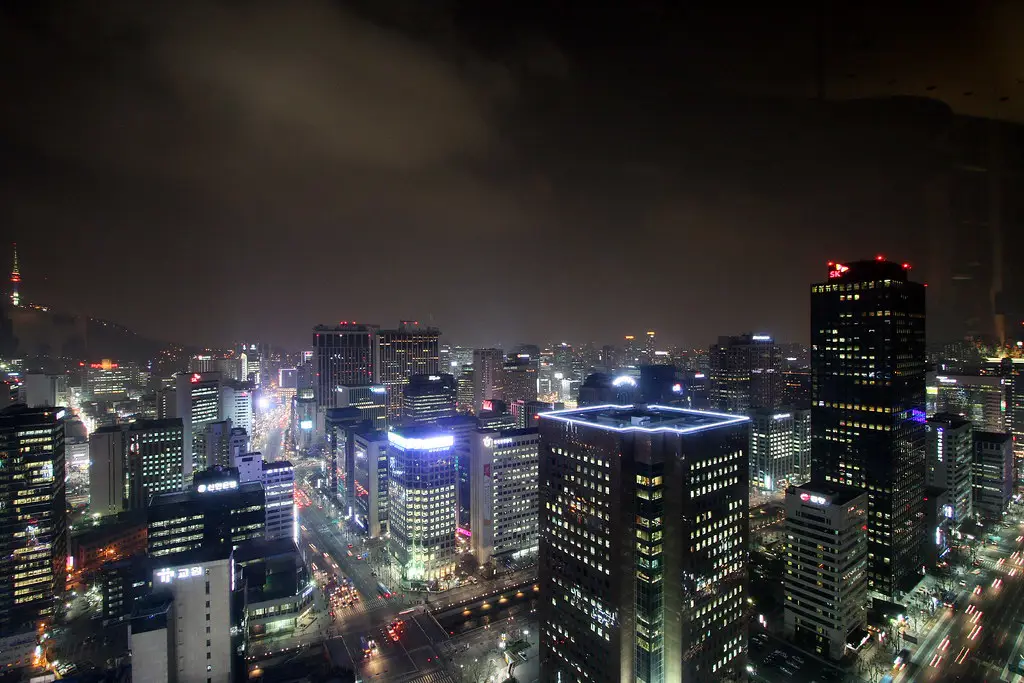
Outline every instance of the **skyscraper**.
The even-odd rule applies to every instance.
[[[380,383],[384,385],[387,392],[388,418],[395,421],[401,417],[402,405],[402,390],[411,376],[420,374],[431,375],[439,375],[439,329],[421,326],[417,321],[401,321],[397,330],[380,330],[378,347],[380,375]]]
[[[502,399],[510,406],[520,400],[523,404],[537,399],[538,393],[538,385],[537,360],[527,353],[509,354],[503,365],[502,372]]]
[[[183,428],[180,418],[157,420],[143,420],[132,423],[101,427],[90,435],[90,508],[95,514],[115,514],[122,511],[144,509],[152,495],[180,491],[184,485]]]
[[[782,404],[781,356],[771,336],[761,334],[747,334],[742,336],[720,337],[716,345],[712,346],[709,352],[710,365],[709,375],[711,406],[716,409],[736,413],[745,413],[749,410],[759,408],[776,409]]]
[[[423,424],[433,422],[439,419],[455,416],[456,410],[456,396],[457,390],[455,378],[451,374],[413,375],[403,390],[403,424]]]
[[[65,506],[65,487],[64,408],[30,408],[16,403],[0,411],[0,632],[6,636],[35,629],[40,622],[51,620],[65,588],[67,545]]]
[[[926,486],[942,488],[947,492],[949,510],[946,516],[956,523],[961,523],[973,517],[972,490],[972,463],[974,456],[973,431],[970,422],[956,415],[945,413],[939,413],[929,418],[926,425]]]
[[[319,325],[314,328],[313,349],[313,366],[315,374],[315,397],[319,407],[332,408],[337,406],[336,387],[343,385],[355,386],[372,384],[378,381],[379,367],[377,360],[377,338],[378,326],[343,322],[334,327]]]
[[[546,680],[589,681],[596,683],[687,681],[713,680],[727,675],[744,676],[746,641],[746,543],[748,506],[747,457],[749,421],[746,416],[713,414],[661,406],[600,406],[547,413],[540,416],[540,554],[539,558],[541,667]]]
[[[12,306],[17,307],[20,305],[20,285],[21,279],[17,251],[17,246],[15,242],[12,246],[13,252],[13,261],[12,268],[9,280],[11,284],[10,299]]]
[[[207,424],[220,420],[220,390],[223,376],[218,372],[206,373],[179,373],[175,378],[175,386],[176,408],[173,416],[182,419],[185,460],[185,478],[189,479],[194,471],[204,469],[208,464],[204,462],[205,454],[197,452],[195,435],[202,433]]]
[[[925,287],[908,279],[909,266],[878,259],[829,266],[827,281],[811,287],[812,454],[812,481],[844,484],[868,491],[868,568],[869,590],[884,598],[897,599],[915,580],[923,535],[923,496],[925,476]]]
[[[456,564],[455,539],[457,515],[457,477],[456,458],[453,451],[454,437],[432,426],[399,427],[388,433],[388,492],[388,519],[391,551],[401,568],[403,580],[416,583],[425,583],[446,577],[454,572]]]
[[[501,349],[490,348],[474,349],[473,356],[473,412],[481,412],[483,401],[502,398],[501,391],[501,372],[503,365],[503,353]]]

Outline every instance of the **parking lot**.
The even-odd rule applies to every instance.
[[[752,624],[750,635],[750,660],[752,680],[768,681],[772,683],[831,683],[845,680],[845,672],[826,662],[795,648],[790,644],[772,635],[759,626]]]

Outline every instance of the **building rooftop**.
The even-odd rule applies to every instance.
[[[835,483],[825,482],[816,483],[809,482],[796,486],[790,486],[786,492],[795,494],[797,490],[804,491],[809,493],[818,494],[829,497],[833,505],[843,505],[853,500],[857,497],[864,494],[864,490],[853,487]]]
[[[951,413],[937,413],[928,418],[927,422],[933,424],[940,424],[945,426],[950,429],[954,429],[967,426],[970,422],[959,415]]]
[[[247,494],[264,491],[261,481],[255,480],[241,483],[224,491],[202,492],[192,489],[181,491],[162,493],[151,496],[149,507],[157,507],[167,505],[193,502],[198,503],[209,503],[218,501],[218,496],[232,493]]]
[[[749,418],[741,415],[733,415],[686,409],[668,406],[636,404],[638,405],[602,405],[541,413],[540,418],[590,426],[620,432],[666,432],[685,434],[737,424],[749,422]]]

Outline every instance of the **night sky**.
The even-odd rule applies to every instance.
[[[19,242],[25,299],[113,320],[158,338],[198,344],[257,338],[294,347],[307,345],[312,324],[351,320],[391,325],[406,317],[440,326],[447,342],[477,345],[553,340],[606,342],[652,328],[668,343],[705,345],[718,335],[755,330],[798,341],[807,337],[809,284],[824,277],[825,261],[885,255],[913,262],[920,280],[928,273],[921,191],[913,180],[923,163],[918,138],[895,122],[850,123],[848,99],[900,95],[938,98],[962,114],[1024,121],[1024,45],[1013,37],[1024,16],[1019,3],[823,2],[820,16],[801,3],[789,3],[571,2],[111,2],[21,3],[0,11],[0,216],[4,236]],[[819,72],[828,103],[817,102]]]

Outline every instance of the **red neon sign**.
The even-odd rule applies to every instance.
[[[802,501],[806,502],[810,500],[810,495],[806,493],[802,493],[801,492],[800,497]]]
[[[493,404],[492,400],[486,400],[482,401],[482,410],[493,411]]]
[[[191,377],[190,379],[191,383],[199,383],[201,380],[201,375],[198,373],[194,373]]]
[[[849,267],[838,263],[834,265],[834,269],[829,271],[829,278],[833,279],[841,277],[843,274],[849,270]]]

